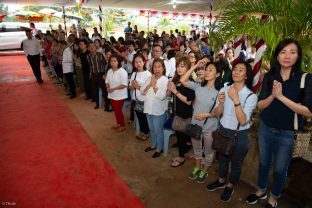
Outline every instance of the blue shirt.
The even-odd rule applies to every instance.
[[[297,103],[301,103],[304,105],[312,112],[312,78],[311,74],[307,74],[305,82],[305,87],[301,95],[300,85],[302,73],[295,75],[288,80],[284,81],[279,73],[276,73],[273,78],[278,81],[282,83],[282,92],[284,96],[293,101]],[[267,126],[281,130],[294,130],[294,112],[280,101],[278,99],[274,99],[271,104],[260,113],[260,118]],[[261,90],[259,97],[259,101],[268,98],[272,93],[272,84],[269,83],[269,76],[266,74],[264,77]],[[298,114],[298,128],[301,129],[303,128],[303,122],[302,117]]]
[[[210,54],[210,50],[208,46],[206,45],[202,46],[201,45],[200,49],[204,54],[209,56]]]
[[[124,33],[131,33],[132,32],[132,28],[131,27],[127,27],[124,29]]]
[[[229,91],[230,86],[225,86],[219,91],[221,92],[225,92],[225,101],[223,107],[223,114],[221,119],[220,120],[221,125],[225,128],[233,130],[236,130],[238,125],[234,103],[228,94],[228,89]],[[244,112],[245,113],[247,122],[243,127],[241,124],[239,130],[245,130],[250,128],[250,123],[249,123],[251,116],[252,112],[255,108],[257,103],[257,97],[254,93],[247,98],[247,97],[252,91],[248,89],[245,84],[245,86],[238,92],[239,99]],[[219,102],[217,100],[217,106]]]

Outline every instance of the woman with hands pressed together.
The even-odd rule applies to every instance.
[[[260,123],[258,135],[259,141],[259,153],[260,159],[259,163],[257,189],[256,193],[252,194],[247,197],[246,202],[250,204],[256,204],[258,200],[267,198],[267,188],[270,170],[273,161],[273,181],[271,193],[265,208],[277,207],[277,199],[281,196],[287,177],[288,166],[292,157],[292,150],[294,139],[294,121],[295,113],[298,113],[298,128],[300,131],[303,127],[303,121],[302,116],[312,117],[312,78],[311,74],[307,74],[305,78],[305,88],[300,91],[300,84],[303,74],[301,69],[302,53],[301,47],[297,41],[290,39],[285,39],[278,44],[275,50],[273,61],[271,64],[271,69],[264,77],[261,91],[259,97],[258,107],[261,111],[260,116]]]
[[[193,112],[192,102],[195,97],[194,91],[190,89],[185,87],[181,84],[180,79],[191,67],[191,63],[187,57],[182,57],[176,60],[176,70],[174,76],[172,80],[168,82],[168,91],[172,93],[174,97],[174,114],[179,117],[183,119],[188,119],[192,117],[192,110]],[[171,167],[177,167],[183,165],[185,161],[185,155],[188,151],[187,139],[189,141],[189,136],[181,132],[177,131],[175,132],[178,146],[179,155],[172,159]]]
[[[220,201],[225,202],[229,201],[234,191],[234,186],[239,180],[241,172],[241,167],[244,159],[248,151],[248,131],[250,127],[250,118],[253,110],[256,106],[257,100],[257,96],[250,90],[252,89],[253,73],[250,65],[243,61],[239,61],[233,66],[232,75],[230,79],[229,85],[222,88],[218,96],[217,107],[212,113],[215,116],[222,116],[220,120],[220,125],[218,130],[223,136],[233,137],[237,129],[237,134],[236,141],[233,152],[231,156],[227,156],[220,153],[219,162],[219,178],[214,182],[208,185],[207,188],[209,191],[213,191],[217,189],[225,188],[220,198]],[[226,182],[227,177],[230,163],[231,169],[228,182]]]
[[[221,87],[221,79],[222,69],[218,67],[218,64],[212,62],[205,64],[206,60],[200,60],[197,64],[193,66],[181,77],[180,82],[186,87],[195,91],[194,111],[191,123],[196,124],[203,127],[201,140],[196,140],[192,138],[192,143],[194,152],[195,162],[195,166],[189,176],[189,178],[193,180],[197,179],[197,183],[204,183],[206,178],[208,177],[208,168],[212,165],[214,157],[214,152],[211,147],[212,143],[212,138],[211,134],[218,126],[218,118],[214,115],[209,112],[214,108],[217,97],[218,91]],[[204,81],[200,83],[188,80],[193,72],[197,67],[203,67],[205,75],[204,76]],[[203,147],[202,149],[204,143],[204,148],[205,158],[203,158]],[[203,170],[201,167],[202,161],[204,164]],[[208,118],[207,122],[205,124],[205,118]]]
[[[145,82],[141,88],[141,94],[145,95],[146,99],[144,103],[144,112],[147,116],[148,126],[149,126],[152,139],[152,145],[144,150],[147,152],[155,150],[155,151],[152,157],[156,158],[160,156],[163,150],[164,140],[163,127],[166,120],[167,116],[166,112],[168,107],[168,102],[166,98],[167,96],[167,90],[168,78],[164,75],[166,74],[166,70],[164,62],[161,58],[155,58],[152,65],[152,76]]]
[[[124,116],[122,110],[124,102],[128,95],[127,94],[128,78],[128,74],[125,69],[121,67],[121,63],[116,54],[112,54],[109,59],[109,65],[108,67],[109,69],[107,73],[105,81],[108,94],[108,97],[111,101],[112,107],[113,105],[116,120],[117,124],[111,127],[114,129],[118,132],[122,132],[126,129],[124,120]]]

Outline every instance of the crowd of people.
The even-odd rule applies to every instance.
[[[209,191],[223,188],[220,200],[226,202],[230,200],[234,192],[234,187],[239,181],[243,161],[248,151],[248,134],[252,113],[257,105],[260,110],[259,145],[260,158],[257,191],[247,197],[246,202],[254,205],[258,200],[267,198],[269,172],[274,160],[273,170],[274,176],[271,194],[265,206],[266,208],[275,207],[284,187],[293,144],[294,128],[293,122],[295,113],[299,114],[299,129],[303,128],[302,116],[310,117],[312,113],[312,77],[309,73],[306,79],[306,85],[303,94],[300,90],[302,50],[297,41],[290,39],[282,40],[276,48],[270,69],[264,76],[262,89],[258,97],[252,90],[253,78],[252,65],[256,52],[255,46],[248,38],[243,44],[239,62],[234,62],[233,41],[229,41],[218,49],[213,50],[209,45],[207,33],[197,34],[194,30],[187,37],[184,31],[163,32],[159,36],[156,30],[145,35],[144,31],[138,31],[136,26],[133,30],[129,21],[124,37],[104,39],[95,27],[91,36],[83,29],[78,39],[76,32],[68,34],[67,40],[65,31],[61,29],[49,31],[45,34],[39,33],[35,35],[40,42],[46,57],[44,60],[48,75],[56,77],[56,84],[64,84],[68,96],[72,99],[77,97],[76,88],[78,83],[81,96],[96,103],[94,108],[99,109],[101,101],[98,92],[103,91],[105,112],[115,111],[116,124],[111,127],[120,133],[126,130],[123,108],[125,99],[131,99],[130,121],[136,116],[138,120],[140,131],[136,138],[145,141],[150,138],[151,143],[144,152],[154,151],[152,158],[158,158],[163,153],[165,124],[177,115],[181,119],[189,119],[191,123],[202,127],[202,134],[199,140],[191,137],[185,132],[176,131],[178,155],[171,160],[171,167],[178,167],[184,164],[186,153],[193,149],[194,159],[194,167],[187,176],[198,183],[204,183],[210,168],[214,161],[216,152],[212,148],[212,132],[218,129],[219,132],[230,137],[236,134],[237,138],[233,153],[229,156],[218,154],[219,164],[219,178],[214,182],[206,186]]]

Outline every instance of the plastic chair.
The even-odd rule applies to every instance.
[[[171,129],[164,129],[164,148],[163,152],[164,151],[163,155],[166,157],[168,154],[168,149],[170,137],[170,135],[174,133],[175,132]]]

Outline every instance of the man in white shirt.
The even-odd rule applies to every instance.
[[[74,80],[73,78],[74,70],[73,53],[71,47],[70,48],[66,41],[60,41],[60,43],[63,50],[64,48],[63,55],[62,63],[63,73],[65,78],[69,86],[70,92],[68,95],[70,96],[70,99],[72,99],[76,97],[76,92]]]
[[[136,53],[134,49],[135,45],[134,41],[130,40],[132,41],[128,41],[127,46],[128,50],[127,54],[122,57],[125,59],[126,65],[126,71],[129,73],[127,74],[131,74],[133,70],[133,66],[132,64],[134,56]]]
[[[39,41],[32,36],[32,32],[31,30],[27,30],[26,33],[27,39],[23,41],[22,42],[22,48],[24,51],[28,61],[31,66],[32,69],[38,83],[39,84],[43,83],[43,81],[41,77],[40,64],[40,56],[42,55],[41,48]]]
[[[153,44],[152,52],[153,58],[149,60],[146,64],[146,67],[148,71],[152,72],[152,67],[153,61],[155,58],[159,58],[163,59],[162,54],[163,54],[161,46],[157,44],[155,44],[154,46]]]

